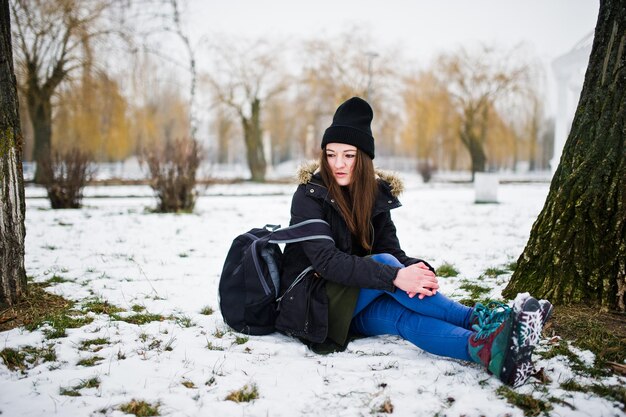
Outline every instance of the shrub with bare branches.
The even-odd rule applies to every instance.
[[[168,142],[163,146],[158,146],[143,152],[142,161],[148,165],[150,178],[150,186],[155,192],[158,202],[157,212],[192,212],[196,199],[196,175],[203,153],[201,146],[196,140],[186,138]]]
[[[42,160],[43,184],[46,189],[49,200],[53,209],[80,208],[83,195],[83,190],[88,181],[90,181],[95,171],[90,154],[77,148],[73,148],[69,150],[60,152],[58,151],[51,153],[50,157]]]
[[[418,165],[417,169],[422,178],[424,183],[428,183],[431,179],[433,174],[436,170],[436,167],[432,164],[430,160],[426,159],[422,159],[418,161]]]

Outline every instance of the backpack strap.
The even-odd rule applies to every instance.
[[[269,240],[270,243],[293,243],[318,239],[327,239],[334,242],[330,226],[326,221],[319,219],[310,219],[287,227],[275,230],[272,233]]]
[[[278,266],[275,262],[271,254],[267,254],[265,247],[258,253],[257,244],[265,245],[263,242],[278,244],[294,243],[318,239],[327,239],[334,242],[331,233],[330,225],[322,219],[312,219],[287,227],[278,229],[273,225],[267,225],[271,230],[270,234],[262,238],[255,238],[251,245],[251,251],[252,259],[260,281],[267,295],[272,292],[263,278],[263,275],[260,263],[260,258],[264,259],[267,266],[276,291],[275,295],[278,296],[279,286],[279,279],[280,281]]]

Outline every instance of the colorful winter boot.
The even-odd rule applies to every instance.
[[[468,348],[470,356],[473,360],[484,365],[488,370],[506,384],[516,386],[523,384],[532,374],[533,370],[532,359],[532,351],[540,338],[542,326],[540,306],[536,299],[528,297],[516,306],[517,313],[507,305],[493,301],[486,306],[477,303],[471,318],[474,322],[473,329],[477,332],[470,337]]]
[[[512,351],[513,343],[513,331],[516,324],[514,315],[512,309],[506,305],[502,304],[491,309],[481,304],[477,304],[472,314],[473,328],[476,332],[469,338],[468,349],[470,357],[476,362],[485,366],[489,372],[500,378],[505,362]]]
[[[534,370],[532,362],[532,355],[534,348],[540,340],[545,316],[541,313],[547,313],[546,318],[551,312],[551,308],[547,308],[543,310],[541,304],[533,297],[527,297],[520,303],[516,303],[514,308],[515,316],[515,323],[512,336],[513,340],[510,354],[505,361],[501,375],[501,380],[509,385],[516,387],[522,385],[532,374]],[[549,303],[544,307],[552,307]]]

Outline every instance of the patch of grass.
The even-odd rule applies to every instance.
[[[220,339],[225,335],[225,331],[223,329],[217,328],[216,329],[213,334],[213,336],[219,339]]]
[[[626,409],[626,388],[623,386],[615,385],[593,384],[591,387],[591,391],[599,396],[607,398],[612,399],[621,403],[622,409]]]
[[[86,380],[83,380],[78,384],[72,387],[66,388],[60,388],[60,395],[71,396],[81,396],[80,390],[86,388],[99,388],[101,382],[98,377],[94,377]]]
[[[72,388],[62,387],[61,387],[58,394],[66,396],[77,397],[83,395],[79,392],[80,391]]]
[[[83,304],[81,310],[85,312],[92,312],[96,314],[104,314],[109,315],[125,311],[125,310],[121,308],[111,304],[108,301],[100,299],[93,299],[95,300],[90,300]]]
[[[134,304],[131,308],[132,311],[138,313],[146,310],[147,309],[143,306],[138,304]]]
[[[47,338],[51,339],[65,337],[67,328],[78,328],[83,326],[92,322],[94,318],[81,316],[79,312],[73,311],[69,309],[58,313],[39,318],[39,320],[34,321],[25,326],[27,330],[32,331],[46,325],[50,328],[44,328],[42,331]]]
[[[167,318],[159,314],[145,313],[138,313],[129,316],[123,317],[117,314],[111,314],[110,317],[114,320],[119,321],[123,321],[132,324],[141,325],[149,323],[155,321],[162,321]]]
[[[217,346],[212,343],[213,342],[207,341],[207,346],[206,344],[207,349],[217,351],[223,351],[224,349],[223,347]]]
[[[472,282],[468,280],[463,280],[459,288],[467,292],[468,292],[469,300],[465,299],[460,301],[464,304],[472,306],[477,302],[487,301],[484,296],[489,293],[491,289]]]
[[[99,350],[102,349],[103,345],[105,345],[109,344],[109,340],[106,338],[95,338],[97,339],[86,340],[82,341],[78,348],[80,350],[87,350],[91,349],[91,346],[96,346],[93,350],[94,352]]]
[[[604,367],[602,363],[596,360],[596,362],[593,367],[588,366],[581,360],[577,354],[571,351],[567,342],[561,339],[559,342],[551,346],[550,349],[544,351],[542,350],[536,353],[545,359],[550,359],[559,356],[563,356],[567,358],[572,369],[577,372],[580,373],[595,377],[607,376],[611,373]]]
[[[182,316],[176,316],[175,319],[176,324],[182,327],[183,328],[189,328],[195,326],[195,324],[190,317],[189,317],[185,315],[180,315]]]
[[[574,391],[588,393],[593,393],[599,396],[615,401],[620,402],[623,408],[626,408],[626,387],[614,385],[594,384],[585,386],[581,385],[572,378],[560,384],[560,388],[561,388],[567,391]]]
[[[182,382],[182,385],[190,389],[197,388],[193,382],[188,380],[186,380]]]
[[[440,267],[436,269],[436,275],[439,277],[454,277],[458,276],[459,272],[454,266],[454,265],[447,263],[443,263]]]
[[[506,267],[509,271],[514,272],[517,268],[518,264],[517,261],[510,261],[506,266]]]
[[[28,294],[25,294],[15,305],[0,311],[0,331],[4,331],[23,326],[28,326],[26,330],[31,330],[40,327],[42,320],[47,317],[69,311],[73,306],[73,302],[67,300],[60,296],[49,293],[44,290],[46,283],[32,283],[28,284]]]
[[[568,407],[569,408],[572,410],[576,410],[576,407],[570,403],[562,399],[552,396],[551,395],[548,399],[550,403],[555,404],[557,404]]]
[[[181,258],[185,258],[189,257],[189,254],[182,252],[184,253],[180,253],[177,255]]]
[[[626,359],[626,315],[615,313],[605,313],[596,308],[589,307],[584,305],[575,305],[567,306],[557,305],[555,309],[554,316],[550,323],[550,329],[564,339],[571,340],[574,346],[584,350],[591,350],[596,356],[597,366],[604,366],[606,362],[624,363]]]
[[[138,400],[132,399],[130,402],[123,404],[118,407],[119,410],[127,414],[132,414],[138,417],[142,417],[159,416],[160,414],[159,408],[160,404],[159,403],[151,404],[142,400]]]
[[[27,367],[26,361],[26,357],[25,353],[15,349],[9,348],[4,348],[0,353],[0,357],[8,368],[12,371],[19,370],[25,370]]]
[[[72,282],[72,281],[61,276],[56,274],[54,274],[51,278],[45,281],[45,284],[49,285],[54,284],[58,284],[68,282]]]
[[[246,384],[241,389],[230,392],[225,399],[227,401],[232,401],[238,403],[245,402],[249,402],[259,398],[258,388],[255,383],[250,385]]]
[[[213,308],[209,306],[206,306],[201,309],[200,314],[207,315],[212,315],[214,312]]]
[[[242,345],[248,342],[249,341],[249,337],[245,336],[236,336],[235,343],[238,345]]]
[[[489,277],[493,277],[494,278],[500,275],[506,274],[508,271],[504,269],[497,267],[490,267],[485,270],[484,275]]]
[[[79,360],[77,363],[78,366],[82,366],[89,367],[97,365],[100,361],[104,360],[104,358],[99,356],[94,356],[92,357]]]
[[[537,416],[543,413],[547,413],[553,409],[552,405],[548,402],[536,399],[528,394],[520,394],[505,386],[501,386],[495,391],[498,395],[504,398],[511,404],[521,409],[525,416]]]

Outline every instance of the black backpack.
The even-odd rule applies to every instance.
[[[219,304],[224,321],[237,332],[253,335],[262,335],[274,332],[277,313],[277,299],[280,289],[280,275],[283,254],[278,244],[292,243],[316,239],[332,239],[329,224],[323,220],[312,219],[284,228],[273,225],[253,229],[235,238],[227,255],[220,278],[219,287]]]

